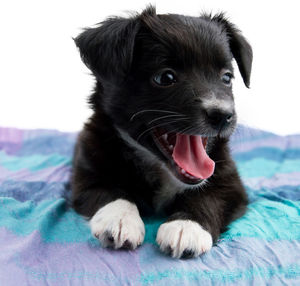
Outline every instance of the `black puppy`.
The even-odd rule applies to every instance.
[[[236,60],[245,85],[249,86],[253,50],[238,30],[220,14],[215,16],[188,17],[179,15],[157,15],[154,7],[150,6],[140,14],[129,18],[110,18],[97,27],[87,29],[75,39],[83,60],[96,78],[95,90],[89,99],[94,112],[79,136],[75,152],[72,181],[73,205],[76,211],[89,218],[92,232],[100,241],[103,246],[134,249],[143,242],[145,231],[140,215],[162,213],[169,217],[160,227],[157,234],[157,242],[163,251],[175,257],[194,257],[210,249],[221,233],[231,221],[241,216],[246,209],[247,197],[227,146],[229,137],[235,129],[236,119],[231,83],[233,76],[232,58]]]

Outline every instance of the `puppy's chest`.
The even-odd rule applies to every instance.
[[[130,161],[130,165],[134,166],[131,175],[134,177],[128,176],[126,179],[127,183],[131,186],[131,192],[134,193],[136,199],[141,207],[144,208],[148,206],[151,211],[158,212],[162,211],[163,207],[173,200],[177,194],[181,193],[185,190],[184,186],[180,185],[176,179],[171,174],[166,165],[159,160],[149,152],[130,142],[129,146],[133,149],[128,153],[127,162]],[[124,138],[128,140],[128,136]]]
[[[166,206],[173,201],[177,194],[184,192],[184,188],[175,183],[174,180],[170,180],[166,175],[162,174],[162,176],[160,180],[160,184],[159,188],[155,191],[155,193],[153,197],[153,205],[156,212],[159,212],[163,210],[165,206]]]
[[[177,194],[184,192],[185,188],[183,186],[179,185],[169,172],[167,171],[166,167],[162,164],[156,164],[151,166],[148,165],[143,167],[143,174],[145,179],[145,183],[150,186],[151,190],[150,199],[153,209],[157,213],[163,211],[164,207],[173,201]]]
[[[139,161],[135,166],[133,177],[129,176],[127,178],[128,188],[130,184],[131,185],[130,189],[132,194],[134,195],[136,201],[143,213],[151,215],[151,213],[157,213],[163,211],[164,206],[168,205],[175,198],[176,194],[183,192],[185,189],[178,185],[168,172],[166,169],[166,167],[161,164],[157,164],[153,162],[150,165],[149,162],[143,162]]]

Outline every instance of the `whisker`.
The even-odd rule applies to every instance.
[[[137,116],[146,112],[159,112],[163,113],[176,114],[180,114],[180,113],[173,111],[164,110],[154,109],[145,109],[147,110],[142,110],[135,113],[131,116],[130,121],[131,121]]]
[[[217,165],[217,163],[226,162],[226,160],[219,160],[218,161],[214,161]]]
[[[177,118],[179,119],[174,119],[174,120],[162,123],[152,126],[144,131],[137,137],[137,141],[139,141],[141,137],[145,135],[148,131],[149,132],[154,129],[158,127],[163,126],[165,125],[174,123],[179,122],[185,120],[181,118]]]
[[[193,125],[189,126],[183,130],[180,131],[183,132],[187,132],[187,133],[189,132],[193,134],[199,134],[200,130],[199,131],[199,126],[201,126],[204,124],[201,124],[206,122],[203,120],[197,123],[199,124],[196,126],[192,124]],[[201,132],[203,135],[204,133],[206,137],[212,136],[216,135],[214,134],[209,130],[203,130],[201,127]]]
[[[177,114],[171,114],[173,115],[168,115],[160,117],[154,119],[147,123],[149,124],[149,125],[154,122],[159,120],[167,118],[180,117],[183,119],[183,118],[185,119],[189,118],[183,115]]]
[[[187,131],[189,131],[190,128],[192,131],[193,126],[187,126],[189,127],[181,128],[176,127],[171,130],[168,130],[168,133],[181,133],[181,134]],[[174,134],[175,136],[177,135],[175,134]]]
[[[192,131],[193,130],[193,126],[188,126],[178,131],[178,133],[182,133]]]

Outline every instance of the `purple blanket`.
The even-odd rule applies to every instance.
[[[300,285],[300,135],[280,137],[269,133],[240,127],[232,138],[231,147],[241,175],[247,189],[250,200],[249,209],[243,217],[231,224],[229,230],[223,234],[218,243],[210,252],[198,258],[189,260],[175,260],[160,253],[155,242],[156,231],[162,220],[154,217],[145,219],[146,233],[144,244],[135,251],[117,251],[101,248],[97,240],[92,237],[87,222],[68,207],[68,197],[70,193],[68,185],[73,150],[76,134],[45,130],[36,130],[30,131],[5,128],[0,129],[0,285],[8,286],[23,285],[222,285]]]

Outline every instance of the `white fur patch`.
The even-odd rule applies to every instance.
[[[156,240],[160,247],[163,252],[171,252],[172,257],[179,258],[184,255],[184,251],[189,251],[193,253],[191,256],[196,257],[205,252],[211,249],[213,243],[211,234],[205,230],[196,222],[189,220],[173,220],[175,221],[168,222],[161,225],[158,231]]]
[[[230,100],[220,99],[218,99],[214,93],[211,93],[209,98],[203,100],[202,104],[205,109],[217,109],[222,110],[225,112],[230,112],[233,110],[234,106],[234,102]]]
[[[145,233],[145,229],[144,224],[139,214],[139,212],[135,204],[123,199],[118,199],[110,203],[99,209],[89,222],[91,229],[93,235],[99,239],[103,247],[112,246],[116,249],[120,248],[123,246],[130,244],[130,248],[134,249],[143,242]]]

